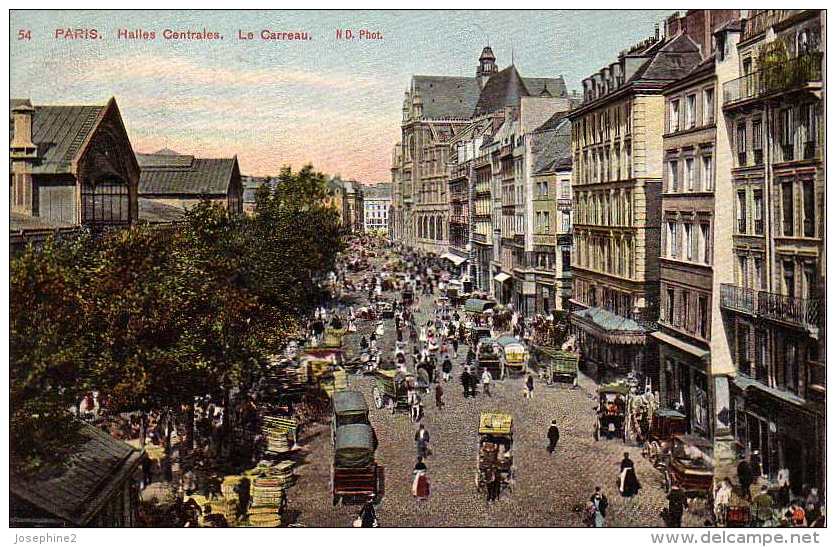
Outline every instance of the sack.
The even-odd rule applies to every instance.
[[[353,521],[352,526],[353,527],[357,528],[362,527],[362,518],[360,517],[358,517]]]

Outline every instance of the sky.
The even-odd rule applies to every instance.
[[[413,74],[475,76],[480,51],[488,43],[493,49],[500,69],[513,62],[524,77],[564,77],[570,90],[580,89],[580,81],[616,59],[619,52],[655,33],[653,27],[673,11],[607,11],[341,11],[11,11],[10,97],[30,98],[34,104],[104,104],[111,96],[115,97],[135,151],[147,153],[166,148],[204,158],[238,156],[243,174],[261,176],[276,174],[284,164],[296,169],[309,162],[319,171],[369,183],[390,180],[391,147],[399,140],[403,95]],[[162,31],[205,30],[223,35],[222,40],[165,40]],[[259,38],[263,30],[278,32],[309,32],[310,41],[270,41]],[[56,38],[56,29],[95,29],[100,37],[93,39]],[[337,29],[382,33],[382,39],[337,40]],[[118,29],[155,31],[156,40],[118,40]],[[239,31],[254,33],[254,40],[238,40]],[[31,39],[20,39],[19,30],[29,30]]]

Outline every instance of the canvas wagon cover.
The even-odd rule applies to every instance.
[[[465,303],[464,309],[466,312],[477,313],[481,313],[489,309],[493,308],[496,304],[495,302],[486,300],[478,299],[468,299]]]
[[[333,407],[335,415],[352,414],[364,414],[368,413],[368,406],[362,393],[358,391],[347,390],[336,391],[333,396]]]
[[[352,424],[339,427],[336,434],[334,461],[336,467],[346,467],[355,468],[368,467],[374,459],[374,433],[370,425],[364,424]]]

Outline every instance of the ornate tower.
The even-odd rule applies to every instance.
[[[480,56],[476,75],[480,82],[480,86],[483,87],[490,77],[498,71],[496,63],[495,64],[496,59],[490,47],[491,46],[486,46],[483,50]]]

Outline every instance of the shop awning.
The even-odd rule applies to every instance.
[[[688,343],[668,334],[657,331],[650,334],[655,338],[661,342],[678,349],[695,357],[701,360],[705,358],[709,355],[709,351]]]
[[[510,275],[504,272],[501,272],[495,276],[494,279],[499,282],[502,283],[510,279],[511,277]]]
[[[606,343],[627,345],[638,344],[644,344],[646,339],[646,330],[632,319],[626,318],[604,309],[592,307],[587,309],[574,311],[571,316],[571,322],[588,334]]]
[[[454,265],[459,266],[464,263],[467,259],[454,254],[447,252],[449,253],[445,253],[440,257],[451,261]]]

